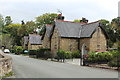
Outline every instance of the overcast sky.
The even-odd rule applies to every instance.
[[[102,19],[106,19],[110,21],[114,18],[118,16],[118,1],[120,0],[0,0],[0,15],[1,13],[4,17],[7,16],[11,16],[14,23],[21,23],[21,20],[28,21],[35,20],[35,17],[39,16],[45,13],[57,13],[58,9],[60,9],[65,17],[65,20],[69,20],[80,19],[83,17],[87,18],[89,21],[90,22],[91,22]]]

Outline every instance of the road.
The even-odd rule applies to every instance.
[[[71,64],[63,63],[49,61],[43,60],[41,60],[30,58],[26,56],[19,55],[7,54],[13,58],[13,72],[15,73],[15,77],[18,78],[117,78],[118,76],[118,72],[116,71],[105,69],[93,68],[89,67],[85,67]]]

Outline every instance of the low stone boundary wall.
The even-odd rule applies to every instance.
[[[4,76],[7,72],[8,73],[12,71],[12,58],[11,57],[6,55],[2,52],[0,52],[0,76]]]

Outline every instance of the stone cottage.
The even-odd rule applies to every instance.
[[[24,49],[30,50],[34,50],[42,48],[42,45],[41,36],[37,34],[29,34],[29,36],[24,36]]]
[[[85,24],[77,22],[78,23],[74,22],[60,20],[56,20],[53,25],[51,29],[51,25],[48,26],[47,24],[46,28],[46,33],[44,37],[43,42],[44,47],[48,47],[48,45],[51,49],[52,54],[53,52],[53,57],[55,57],[58,50],[70,51],[72,52],[76,51],[80,51],[83,54],[87,54],[89,52],[96,51],[98,50],[105,51],[107,47],[107,41],[108,37],[105,31],[99,21],[94,22]],[[47,28],[50,28],[50,32],[48,31],[47,31],[48,29]]]

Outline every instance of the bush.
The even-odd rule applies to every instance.
[[[78,51],[76,51],[72,53],[72,58],[80,58],[80,52]]]
[[[90,54],[89,52],[88,60],[89,62],[96,63],[104,63],[105,61],[105,63],[109,62],[112,58],[112,54],[108,52],[91,52]]]
[[[72,57],[72,53],[70,51],[66,51],[65,54],[65,59],[70,59]]]
[[[37,54],[37,50],[29,50],[29,55],[36,55]]]
[[[20,54],[23,53],[23,47],[21,46],[16,46],[15,45],[14,50],[16,54]]]
[[[51,57],[50,49],[42,48],[43,49],[33,50],[29,50],[29,55],[31,56],[35,56],[37,58],[43,58],[47,59],[47,58]]]
[[[36,57],[39,58],[47,58],[51,57],[50,49],[46,48],[41,48],[43,49],[38,49],[37,52]]]
[[[58,50],[57,55],[58,60],[59,59],[63,59],[65,55],[65,51],[63,50]]]
[[[120,67],[120,52],[118,51],[113,51],[111,52],[112,54],[113,55],[111,61],[107,64],[111,67]]]

